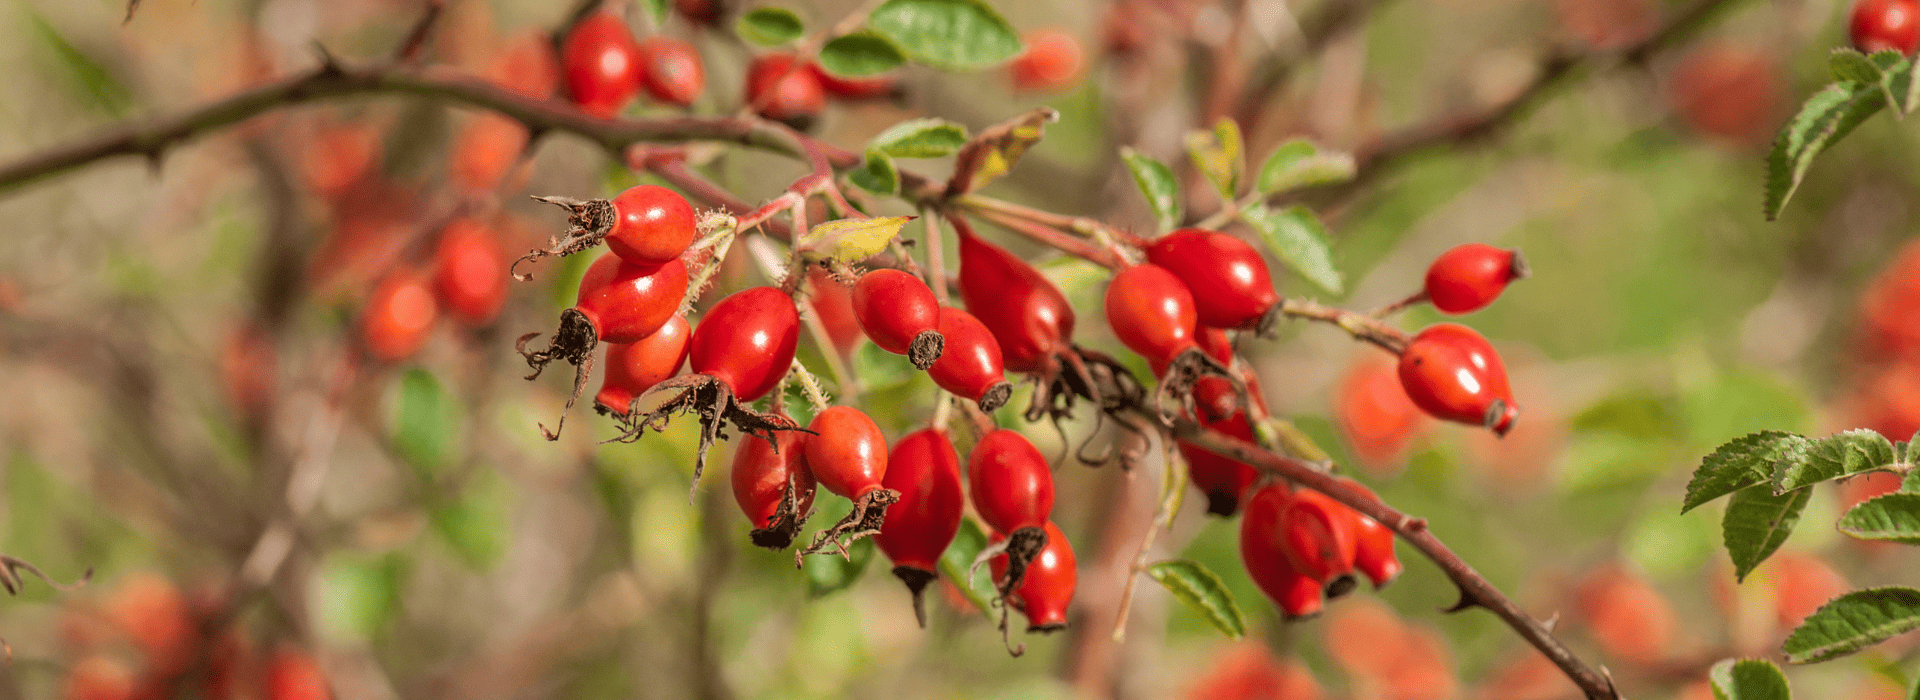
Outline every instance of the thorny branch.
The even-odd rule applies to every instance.
[[[1435,536],[1424,519],[1413,517],[1346,487],[1311,462],[1280,455],[1209,429],[1183,418],[1172,426],[1173,436],[1209,451],[1253,466],[1265,473],[1278,476],[1323,493],[1386,526],[1436,564],[1458,588],[1462,598],[1446,610],[1452,612],[1478,606],[1492,612],[1551,661],[1592,700],[1610,700],[1620,697],[1607,675],[1588,666],[1553,636],[1547,626],[1519,607]]]

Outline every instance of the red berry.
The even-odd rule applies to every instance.
[[[1920,0],[1858,0],[1852,7],[1849,25],[1851,43],[1855,48],[1868,54],[1889,49],[1910,56],[1920,49]]]
[[[494,113],[473,115],[454,138],[455,142],[449,149],[448,175],[459,189],[466,192],[483,193],[498,187],[517,163],[530,138],[530,134],[524,125],[509,117]]]
[[[165,578],[153,573],[138,573],[122,583],[105,605],[108,616],[131,636],[145,656],[147,664],[165,673],[175,673],[183,670],[194,661],[199,634],[189,609],[189,603],[178,587]]]
[[[808,464],[819,484],[830,492],[856,500],[871,490],[880,489],[888,467],[887,445],[879,428],[868,415],[856,408],[845,406],[833,406],[817,414],[807,428],[814,433],[805,441],[804,448]]]
[[[694,210],[684,197],[670,189],[654,185],[641,185],[627,189],[613,199],[614,220],[605,238],[612,252],[629,262],[642,265],[659,265],[678,258],[698,235]]]
[[[763,529],[773,527],[791,479],[795,497],[794,516],[804,515],[811,509],[814,498],[816,481],[805,458],[804,444],[807,435],[794,431],[775,431],[774,438],[778,444],[778,451],[764,439],[746,437],[736,451],[732,465],[731,482],[737,503],[755,529]],[[783,548],[792,541],[790,532],[784,540],[773,544],[776,549]]]
[[[436,319],[438,310],[428,278],[424,273],[410,270],[401,270],[390,274],[377,286],[367,300],[361,319],[361,332],[367,348],[377,359],[387,362],[397,362],[411,356],[425,345]]]
[[[1047,537],[1046,547],[1027,567],[1019,585],[1006,601],[1015,609],[1026,615],[1029,621],[1028,632],[1051,633],[1065,628],[1068,622],[1067,613],[1077,582],[1077,566],[1071,543],[1052,521],[1046,521],[1044,527]],[[992,559],[990,564],[995,580],[1002,579],[1008,558],[1003,554]],[[1005,535],[995,532],[990,540],[996,543],[1005,539]]]
[[[983,411],[992,411],[1003,405],[1011,395],[1011,384],[1005,380],[1000,347],[992,335],[973,315],[961,310],[948,307],[940,309],[938,329],[946,345],[939,358],[928,370],[929,376],[943,389],[978,403]]]
[[[62,688],[62,699],[67,700],[132,700],[137,697],[133,672],[123,663],[107,656],[92,656],[72,666]]]
[[[1002,351],[1006,369],[1018,372],[1050,372],[1057,366],[1056,355],[1067,348],[1075,325],[1075,316],[1071,305],[1056,285],[1023,259],[976,236],[962,234],[960,238],[960,269],[958,284],[967,308],[991,331]]]
[[[1019,432],[1009,429],[998,429],[981,439],[969,456],[968,469],[969,489],[975,510],[988,525],[998,532],[1010,532],[1023,527],[1037,527],[1049,519],[1055,500],[1052,472],[1045,457]]]
[[[1240,411],[1238,396],[1231,382],[1225,378],[1216,376],[1204,376],[1195,381],[1192,394],[1196,405],[1206,419],[1220,420],[1233,416]],[[1224,365],[1231,366],[1233,362],[1233,350],[1231,341],[1222,329],[1202,326],[1196,336],[1197,344],[1206,354]],[[1245,383],[1250,399],[1259,392],[1256,375],[1249,371],[1245,373]],[[1154,367],[1161,372],[1165,367]]]
[[[567,36],[562,47],[562,62],[571,98],[585,112],[603,118],[615,117],[640,90],[642,66],[638,47],[628,26],[615,15],[607,12],[597,12],[581,20]]]
[[[639,43],[638,48],[643,70],[643,84],[650,97],[657,101],[683,107],[691,105],[705,89],[705,77],[702,59],[693,45],[685,40],[656,34]]]
[[[860,327],[873,342],[882,349],[895,354],[913,355],[913,347],[923,334],[937,334],[940,311],[939,303],[931,289],[916,276],[899,270],[879,269],[863,275],[852,290],[852,304],[855,317]],[[939,355],[915,357],[916,365],[929,366]]]
[[[585,316],[601,342],[632,343],[653,334],[677,314],[689,281],[684,264],[676,258],[664,265],[641,265],[624,261],[617,254],[602,255],[591,265],[582,280],[574,310]]]
[[[454,318],[471,325],[485,325],[499,313],[507,298],[510,260],[500,242],[489,229],[473,219],[463,217],[455,220],[442,230],[435,255],[435,282],[439,300]]]
[[[1198,321],[1201,325],[1219,328],[1256,328],[1281,298],[1274,290],[1266,263],[1255,248],[1235,236],[1199,228],[1183,228],[1156,239],[1146,250],[1148,261],[1166,269],[1186,285],[1197,304]]]
[[[791,300],[776,287],[754,287],[728,296],[709,310],[694,332],[691,343],[690,358],[692,372],[711,376],[727,384],[740,402],[753,401],[767,394],[790,369],[798,345],[799,319]]]
[[[552,97],[558,89],[561,69],[550,38],[544,31],[533,30],[522,32],[506,43],[496,56],[488,71],[488,78],[506,89],[525,96],[542,100]]]
[[[1193,297],[1183,283],[1168,270],[1152,263],[1127,267],[1115,276],[1105,293],[1105,310],[1111,328],[1124,345],[1147,359],[1157,368],[1163,368],[1184,350],[1195,347],[1197,313]]]
[[[675,316],[646,338],[629,343],[612,343],[606,355],[606,368],[602,387],[595,397],[595,405],[603,411],[621,415],[628,415],[633,400],[658,383],[674,376],[687,359],[690,348],[691,326],[683,316]]]
[[[816,315],[824,326],[831,342],[840,355],[849,357],[866,337],[857,323],[852,293],[846,285],[842,284],[823,268],[815,267],[809,272],[808,291],[808,301]]]
[[[1774,118],[1780,98],[1782,80],[1778,75],[1777,59],[1770,53],[1757,48],[1724,43],[1703,42],[1679,59],[1667,84],[1668,99],[1683,123],[1694,130],[1733,145],[1755,145],[1767,141],[1778,122]]]
[[[1377,589],[1391,582],[1403,568],[1395,552],[1395,536],[1392,530],[1355,510],[1348,509],[1355,538],[1355,567],[1368,577]],[[1341,484],[1359,492],[1375,503],[1379,503],[1380,499],[1374,492],[1351,478],[1336,477]]]
[[[1350,589],[1356,554],[1356,545],[1350,509],[1318,491],[1303,488],[1295,491],[1280,517],[1284,555],[1295,570],[1327,584],[1330,597],[1339,595]]]
[[[267,700],[330,700],[332,697],[325,674],[312,657],[303,651],[288,647],[278,651],[270,662],[265,674],[266,694]]]
[[[1414,437],[1422,419],[1420,411],[1408,397],[1391,363],[1370,355],[1354,365],[1340,382],[1335,392],[1333,411],[1338,424],[1361,467],[1376,475],[1386,473],[1406,450]]]
[[[916,615],[924,628],[925,616],[922,590],[937,577],[936,568],[941,557],[957,533],[965,506],[957,452],[944,431],[929,428],[909,434],[894,445],[882,485],[899,493],[899,500],[889,508],[881,530],[875,537],[878,547],[895,565],[893,573],[907,585],[914,598]]]
[[[1058,29],[1045,29],[1028,33],[1024,38],[1027,50],[1013,60],[1009,68],[1015,91],[1023,92],[1049,92],[1062,90],[1074,86],[1084,62],[1083,53],[1079,42],[1073,35]]]
[[[1258,470],[1251,466],[1205,450],[1181,440],[1177,445],[1187,463],[1190,480],[1208,497],[1209,513],[1224,517],[1231,517],[1238,511],[1241,498],[1259,476]],[[1252,428],[1245,415],[1234,415],[1226,420],[1213,421],[1203,417],[1197,419],[1204,426],[1247,442],[1253,442]]]
[[[809,69],[813,71],[826,94],[848,101],[873,100],[892,96],[899,91],[898,78],[891,74],[865,77],[843,77],[835,75],[816,64],[809,64]]]
[[[1445,313],[1456,315],[1470,313],[1486,307],[1498,297],[1510,281],[1525,278],[1528,273],[1524,260],[1516,250],[1502,249],[1480,243],[1469,243],[1452,248],[1435,259],[1428,269],[1425,280],[1425,292],[1436,308]]]
[[[1425,412],[1439,419],[1484,426],[1501,435],[1510,430],[1518,413],[1501,359],[1485,338],[1470,328],[1450,322],[1427,327],[1415,336],[1401,355],[1398,370],[1401,383],[1410,399]]]
[[[876,540],[880,548],[897,567],[909,567],[931,572],[957,532],[965,505],[957,452],[944,431],[925,429],[907,435],[894,445],[882,486],[900,492],[900,500],[888,508],[888,516]]]
[[[1281,513],[1292,499],[1287,485],[1277,482],[1271,482],[1254,491],[1246,500],[1241,522],[1239,544],[1243,564],[1254,583],[1280,608],[1288,620],[1318,615],[1324,605],[1323,588],[1321,582],[1296,570],[1285,555],[1284,530],[1281,524]]]
[[[771,54],[757,57],[748,68],[746,87],[746,102],[761,116],[802,128],[808,125],[824,106],[825,95],[817,74],[798,58],[790,54]]]

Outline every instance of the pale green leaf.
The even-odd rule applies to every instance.
[[[1789,663],[1806,663],[1826,660],[1849,654],[1897,635],[1920,627],[1920,590],[1902,587],[1885,587],[1853,591],[1829,602],[1804,620],[1781,645]]]
[[[1135,183],[1154,212],[1160,230],[1167,231],[1177,225],[1182,215],[1179,186],[1171,169],[1166,165],[1129,147],[1123,147],[1121,153]]]
[[[1322,151],[1314,142],[1303,139],[1294,139],[1284,143],[1269,156],[1261,167],[1256,183],[1256,190],[1263,194],[1272,194],[1307,187],[1343,182],[1352,179],[1356,170],[1355,161],[1351,153]]]
[[[1801,436],[1779,431],[1762,431],[1737,438],[1721,446],[1704,459],[1689,483],[1683,504],[1682,513],[1718,498],[1751,486],[1769,481],[1775,472],[1775,464],[1783,459],[1797,462],[1805,459],[1815,441]]]
[[[1259,233],[1262,240],[1276,255],[1301,277],[1332,294],[1337,295],[1344,293],[1344,277],[1334,264],[1326,230],[1312,211],[1303,206],[1297,205],[1276,212],[1262,205],[1256,205],[1241,212],[1240,217]]]
[[[1232,594],[1217,575],[1198,563],[1186,560],[1170,560],[1154,563],[1146,572],[1191,609],[1200,615],[1230,639],[1238,640],[1246,634],[1245,620]]]
[[[980,70],[1010,60],[1025,50],[1018,33],[990,4],[979,0],[888,0],[868,15],[868,27],[890,40],[912,59],[929,66],[945,70]]]
[[[785,45],[803,36],[805,32],[804,23],[798,15],[789,9],[778,7],[758,7],[744,14],[735,22],[735,33],[751,44],[769,48]]]
[[[863,31],[837,37],[827,42],[820,50],[818,59],[821,66],[833,74],[852,77],[870,76],[890,71],[902,65],[906,59],[900,49],[889,40],[875,32]]]
[[[946,120],[934,118],[921,118],[900,122],[877,135],[869,143],[868,148],[878,150],[892,157],[901,158],[934,158],[949,155],[959,150],[968,141],[965,127]]]
[[[1920,544],[1920,493],[1891,493],[1872,498],[1853,507],[1838,520],[1837,527],[1841,532],[1857,539],[1893,541],[1909,544]]]
[[[1790,700],[1790,690],[1787,680],[1782,671],[1769,661],[1752,659],[1744,660],[1729,660],[1717,663],[1710,671],[1709,680],[1717,700]]]

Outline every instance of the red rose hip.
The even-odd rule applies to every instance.
[[[1274,290],[1266,262],[1254,247],[1231,235],[1199,228],[1183,228],[1156,239],[1146,250],[1148,261],[1166,269],[1185,284],[1195,300],[1200,325],[1229,329],[1242,328],[1266,333],[1272,324],[1271,313],[1281,298]]]
[[[916,276],[899,270],[879,269],[863,275],[852,290],[852,304],[855,318],[860,327],[877,346],[891,353],[909,356],[917,368],[929,369],[941,355],[944,347],[944,340],[938,331],[940,308],[933,291]]]
[[[1401,355],[1398,368],[1401,384],[1416,406],[1436,418],[1486,427],[1503,436],[1511,428],[1518,413],[1501,358],[1484,337],[1470,328],[1458,324],[1442,323],[1428,327],[1415,336]]]
[[[581,20],[567,36],[562,47],[563,70],[572,100],[584,111],[597,117],[608,118],[617,115],[641,88],[641,62],[638,48],[627,25],[616,16],[607,12],[597,12]]]
[[[1426,274],[1424,291],[1435,307],[1445,313],[1456,315],[1470,313],[1484,308],[1495,300],[1511,281],[1524,278],[1529,274],[1525,262],[1517,250],[1502,249],[1480,243],[1469,243],[1452,248],[1434,260]]]
[[[1866,53],[1891,50],[1910,56],[1920,47],[1920,0],[1857,0],[1851,9],[1849,25],[1849,37],[1854,48]]]

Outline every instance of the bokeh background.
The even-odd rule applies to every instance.
[[[339,698],[1158,698],[1162,697],[1551,698],[1577,695],[1545,662],[1484,611],[1439,614],[1456,596],[1438,569],[1402,547],[1407,573],[1393,586],[1340,601],[1318,619],[1286,625],[1239,568],[1235,525],[1188,505],[1154,555],[1195,559],[1223,576],[1250,621],[1249,640],[1233,643],[1143,578],[1123,642],[1112,631],[1127,567],[1153,513],[1159,464],[1132,473],[1060,463],[1058,520],[1080,556],[1073,626],[1009,659],[991,620],[943,583],[924,631],[880,556],[861,575],[752,548],[725,484],[726,445],[689,501],[691,421],[632,444],[601,444],[616,431],[579,407],[562,441],[540,438],[566,398],[564,371],[524,382],[512,338],[553,325],[589,255],[539,266],[496,320],[478,328],[444,321],[424,350],[398,364],[361,359],[358,308],[382,274],[423,263],[448,211],[470,212],[515,251],[560,231],[563,216],[523,195],[608,196],[642,179],[578,138],[544,137],[510,186],[475,196],[447,188],[472,110],[385,96],[286,109],[169,151],[158,163],[123,157],[0,193],[0,549],[68,582],[93,569],[92,583],[63,593],[33,580],[0,607],[13,662],[0,668],[0,697],[269,697],[265,659],[304,654]],[[1240,120],[1254,163],[1288,136],[1367,154],[1398,134],[1499,106],[1537,78],[1548,55],[1591,57],[1516,117],[1475,138],[1441,140],[1313,203],[1328,222],[1347,293],[1336,297],[1281,274],[1283,291],[1364,310],[1406,296],[1437,253],[1470,240],[1523,249],[1534,274],[1469,322],[1504,353],[1524,414],[1507,439],[1416,417],[1380,374],[1386,356],[1324,324],[1288,327],[1279,341],[1244,342],[1271,404],[1395,507],[1420,516],[1470,563],[1636,696],[1702,698],[1705,670],[1723,657],[1771,655],[1793,622],[1847,587],[1915,581],[1914,552],[1845,540],[1828,526],[1848,503],[1893,486],[1872,478],[1822,488],[1782,552],[1737,586],[1719,543],[1719,503],[1678,516],[1681,489],[1700,457],[1725,440],[1763,427],[1817,434],[1866,426],[1903,440],[1920,428],[1920,275],[1914,126],[1880,115],[1821,159],[1777,223],[1761,218],[1762,159],[1773,129],[1826,78],[1826,52],[1845,42],[1843,1],[1734,1],[1680,40],[1624,61],[1617,56],[1693,4],[1660,0],[1127,0],[995,4],[1019,29],[1063,28],[1085,47],[1080,79],[1059,92],[1014,92],[1004,69],[956,75],[908,67],[899,102],[829,106],[814,133],[849,148],[905,117],[938,115],[978,129],[1042,104],[1063,117],[993,195],[1148,233],[1153,221],[1116,156],[1122,144],[1179,164],[1184,133],[1226,115]],[[320,47],[348,62],[385,60],[423,10],[418,0],[145,0],[129,23],[119,0],[4,0],[0,15],[0,162],[85,137],[117,122],[164,115],[316,65]],[[573,4],[539,0],[449,0],[423,56],[435,69],[485,75],[514,40],[561,25]],[[1893,698],[1920,667],[1912,637],[1790,675],[1804,697]],[[870,344],[849,354],[863,391],[847,393],[895,438],[927,421],[937,389]],[[726,28],[698,28],[678,14],[658,27],[617,1],[639,30],[691,38],[706,60],[708,84],[695,112],[737,111],[748,48]],[[1120,352],[1097,311],[1105,274],[986,225],[987,236],[1035,258],[1077,303],[1080,342]],[[769,199],[804,170],[793,160],[717,146],[700,152],[701,170],[749,202]],[[853,2],[781,2],[821,28],[858,9]],[[1211,212],[1219,203],[1184,165],[1190,211]],[[1242,103],[1216,95],[1225,80],[1271,85]],[[722,275],[721,291],[764,283],[743,263]],[[1050,455],[1063,443],[1045,424],[1022,427]],[[1311,20],[1345,12],[1341,30],[1305,36]],[[1441,318],[1418,308],[1403,319],[1410,330]]]

